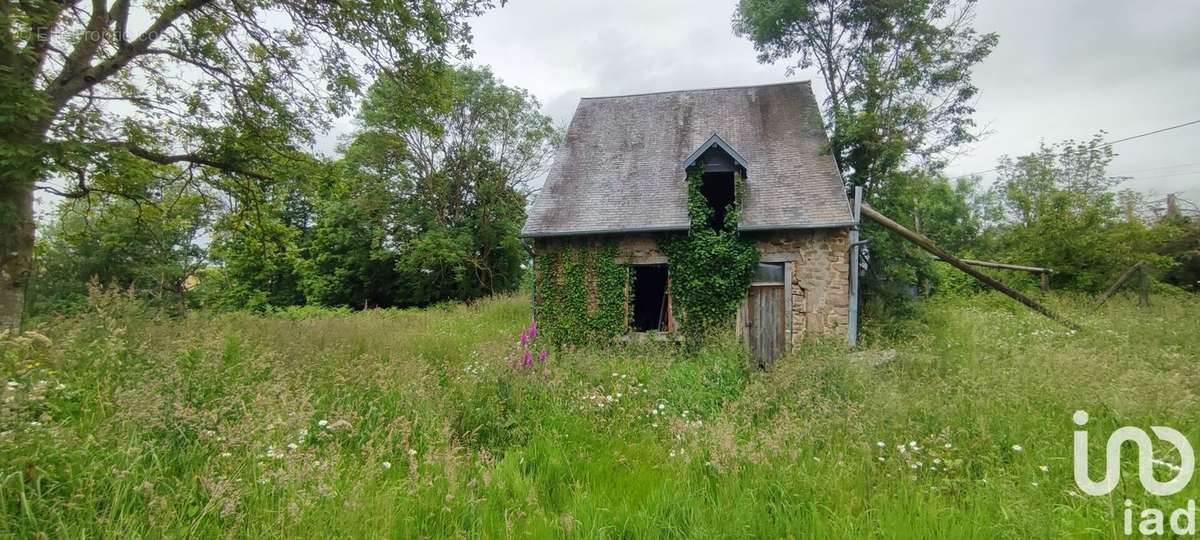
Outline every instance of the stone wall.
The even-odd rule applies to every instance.
[[[764,262],[786,262],[791,279],[792,342],[796,343],[808,334],[843,338],[847,333],[849,298],[849,229],[815,229],[813,230],[775,231],[757,234],[753,237]]]
[[[791,277],[791,339],[794,344],[809,334],[831,337],[845,337],[848,323],[848,262],[849,230],[843,229],[785,230],[744,234],[755,242],[763,262],[786,262],[786,273]],[[559,250],[565,244],[598,246],[607,241],[617,240],[618,261],[627,264],[667,264],[667,258],[659,248],[656,234],[631,234],[617,237],[587,236],[564,238],[541,238],[534,241],[535,256]]]

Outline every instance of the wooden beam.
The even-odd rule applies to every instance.
[[[959,259],[963,262],[969,265],[974,266],[991,268],[1009,270],[1020,271],[1043,274],[1054,273],[1052,269],[1011,264],[967,259]]]
[[[1094,307],[1100,307],[1132,276],[1134,272],[1142,266],[1143,261],[1139,261],[1126,270],[1123,274],[1121,274],[1115,282],[1098,298]]]
[[[957,258],[937,246],[929,239],[906,228],[876,211],[870,205],[863,203],[861,209],[862,214],[870,218],[891,231],[927,251],[988,286],[1001,292],[1033,310],[1074,330],[1080,329],[1077,325],[1051,311],[1046,307],[995,279],[980,272],[967,263]]]

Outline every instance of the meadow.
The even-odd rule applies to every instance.
[[[549,350],[543,362],[534,337],[528,362],[518,341],[530,322],[527,295],[416,310],[377,310],[353,313],[303,309],[267,315],[199,313],[176,320],[145,313],[117,293],[94,294],[86,316],[40,322],[35,331],[0,341],[3,402],[0,406],[0,537],[300,537],[662,537],[983,538],[1122,537],[1124,501],[1170,509],[1198,496],[1197,482],[1174,497],[1149,497],[1129,470],[1108,498],[1079,494],[1072,477],[1072,412],[1089,411],[1093,477],[1100,475],[1104,438],[1119,425],[1170,425],[1200,442],[1199,303],[1189,298],[1155,296],[1152,308],[1138,309],[1134,298],[1117,298],[1098,311],[1080,299],[1052,298],[1051,303],[1084,327],[1074,333],[992,294],[926,301],[916,318],[871,338],[868,349],[896,348],[895,360],[878,365],[848,354],[839,343],[808,340],[769,374],[746,368],[743,350],[727,338],[693,351],[652,343],[592,350]],[[1165,479],[1178,456],[1163,442],[1156,447]]]

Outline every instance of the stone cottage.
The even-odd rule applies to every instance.
[[[846,336],[848,318],[849,229],[855,224],[838,169],[830,153],[820,114],[808,81],[758,86],[691,90],[581,99],[548,176],[531,209],[521,236],[532,241],[535,264],[568,249],[596,252],[604,246],[629,278],[621,291],[605,296],[598,291],[595,276],[582,278],[548,296],[554,278],[543,267],[535,277],[535,310],[553,312],[570,297],[591,314],[614,307],[622,313],[599,325],[614,334],[677,330],[680,323],[670,295],[671,264],[659,245],[667,235],[685,233],[690,228],[687,175],[692,166],[703,165],[702,193],[719,220],[735,195],[735,180],[742,183],[738,235],[753,241],[761,257],[736,318],[738,334],[746,339],[757,360],[765,365],[807,335]],[[597,267],[597,259],[589,258],[581,266]],[[596,324],[580,322],[579,327],[597,328]]]

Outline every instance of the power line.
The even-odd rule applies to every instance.
[[[1100,146],[1101,148],[1136,139],[1188,126],[1196,124],[1200,124],[1200,119],[1195,120],[1151,131],[1104,143]],[[994,167],[989,169],[970,173],[954,177],[953,179],[965,178],[998,170],[999,167]]]
[[[1133,176],[1130,178],[1142,179],[1140,180],[1174,177],[1180,176],[1195,175],[1200,175],[1200,171],[1188,171],[1176,173],[1160,175],[1148,176]],[[1124,176],[1122,175],[1112,175],[1115,176]]]
[[[1110,146],[1119,143],[1140,138],[1151,135],[1200,123],[1200,119],[1180,124],[1132,136],[1106,143],[1104,146]]]
[[[1114,173],[1117,175],[1125,175],[1142,172],[1154,171],[1168,169],[1174,169],[1196,165],[1200,165],[1200,162],[1193,162],[1189,163],[1186,163],[1171,165],[1146,168],[1127,171],[1119,173]]]

